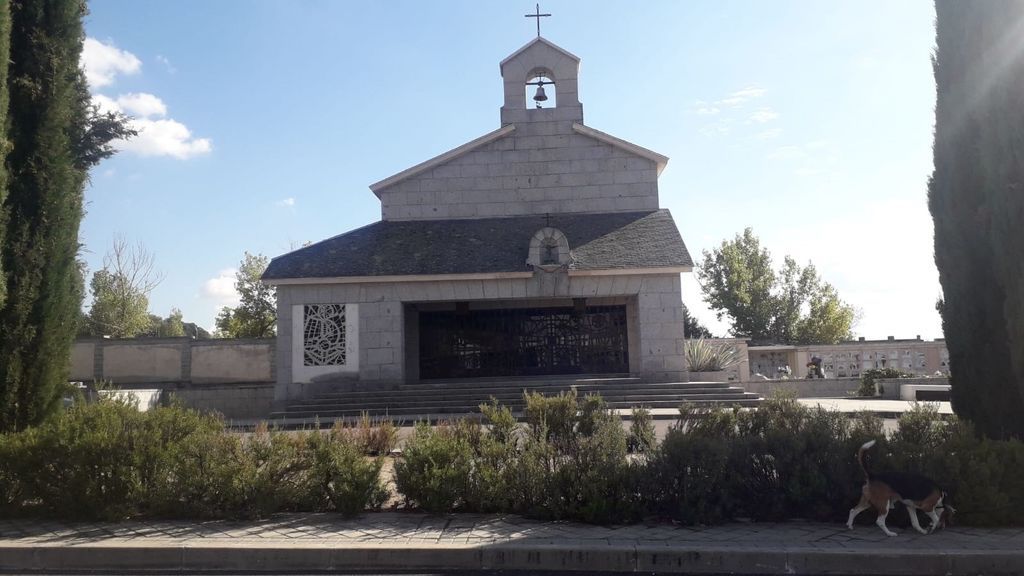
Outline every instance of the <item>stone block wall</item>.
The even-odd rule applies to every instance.
[[[517,124],[514,132],[455,159],[379,191],[383,220],[472,218],[557,213],[642,211],[658,209],[657,167],[653,161],[575,132],[572,119]],[[556,119],[561,112],[557,109],[519,112],[524,114],[533,112],[548,113]]]
[[[138,339],[92,339],[76,341],[72,348],[70,380],[86,382],[107,380],[118,386],[134,386],[162,383],[179,385],[227,383],[263,383],[275,381],[275,339],[223,339],[195,340],[188,338],[142,338]]]
[[[404,303],[446,302],[523,299],[628,297],[636,304],[627,306],[627,317],[631,322],[629,337],[631,372],[651,380],[686,381],[680,281],[678,274],[642,275],[570,276],[562,282],[525,273],[520,277],[487,279],[355,284],[278,285],[278,323],[283,327],[293,326],[293,311],[303,304],[320,303],[358,304],[359,347],[358,372],[322,379],[325,383],[348,379],[365,383],[378,382],[383,386],[416,376],[414,365],[418,355],[408,347],[405,333],[413,319],[406,320]],[[297,336],[294,330],[280,329],[278,337],[278,385],[274,401],[284,402],[319,390],[319,381],[298,382],[293,380],[293,349]]]
[[[218,412],[228,420],[267,419],[272,411],[274,394],[274,384],[267,383],[230,386],[206,386],[174,389],[169,393],[181,400],[185,406],[208,412]]]

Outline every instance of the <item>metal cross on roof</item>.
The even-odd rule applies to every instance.
[[[539,4],[540,3],[536,4],[535,14],[528,14],[524,17],[532,18],[536,19],[537,32],[537,36],[540,37],[540,17],[549,17],[552,15],[549,13],[541,14],[539,10]]]

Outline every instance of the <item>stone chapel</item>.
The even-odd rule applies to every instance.
[[[659,208],[658,179],[669,158],[585,125],[578,89],[579,57],[539,36],[500,62],[504,96],[498,129],[369,186],[381,203],[381,220],[272,259],[262,280],[277,287],[278,322],[276,403],[285,404],[345,383],[386,388],[397,383],[495,377],[508,379],[560,375],[629,375],[656,382],[686,382],[680,274],[692,271],[692,260],[669,211]]]

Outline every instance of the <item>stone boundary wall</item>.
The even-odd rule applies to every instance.
[[[855,396],[860,386],[860,378],[828,378],[822,379],[760,380],[755,380],[742,383],[743,388],[748,392],[757,393],[767,397],[777,391],[790,391],[795,392],[798,398],[837,398]],[[875,382],[882,386],[883,392],[880,397],[886,399],[900,400],[900,387],[904,385],[943,385],[948,384],[948,378],[942,377],[924,378],[880,379]]]
[[[830,378],[828,379],[802,379],[780,380],[755,380],[743,382],[742,386],[748,392],[758,393],[765,397],[770,397],[774,392],[785,391],[795,392],[798,398],[839,398],[853,396],[860,385],[860,378]]]
[[[184,338],[100,339],[77,340],[72,348],[70,379],[74,381],[90,382],[104,380],[119,386],[133,387],[158,384],[181,386],[202,385],[271,383],[276,380],[276,339],[217,339],[197,340]]]
[[[900,387],[906,385],[948,385],[949,381],[948,377],[930,377],[926,378],[876,379],[876,386],[880,386],[882,389],[881,397],[888,399],[901,399],[900,391]]]
[[[267,419],[272,411],[274,396],[274,386],[271,382],[263,384],[248,384],[228,386],[220,385],[178,388],[166,391],[181,401],[185,406],[203,411],[220,413],[227,421],[238,420]]]

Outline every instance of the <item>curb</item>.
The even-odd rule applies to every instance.
[[[0,573],[91,571],[107,573],[171,572],[324,572],[346,570],[507,570],[716,574],[835,574],[858,575],[1006,575],[1024,573],[1024,550],[1019,551],[838,550],[826,550],[809,547],[780,548],[665,546],[652,545],[624,546],[578,543],[466,545],[428,543],[399,546],[366,544],[340,548],[330,541],[314,544],[273,540],[266,543],[243,542],[227,547],[222,543],[180,542],[125,544],[86,544],[67,546],[30,546],[0,545]]]

